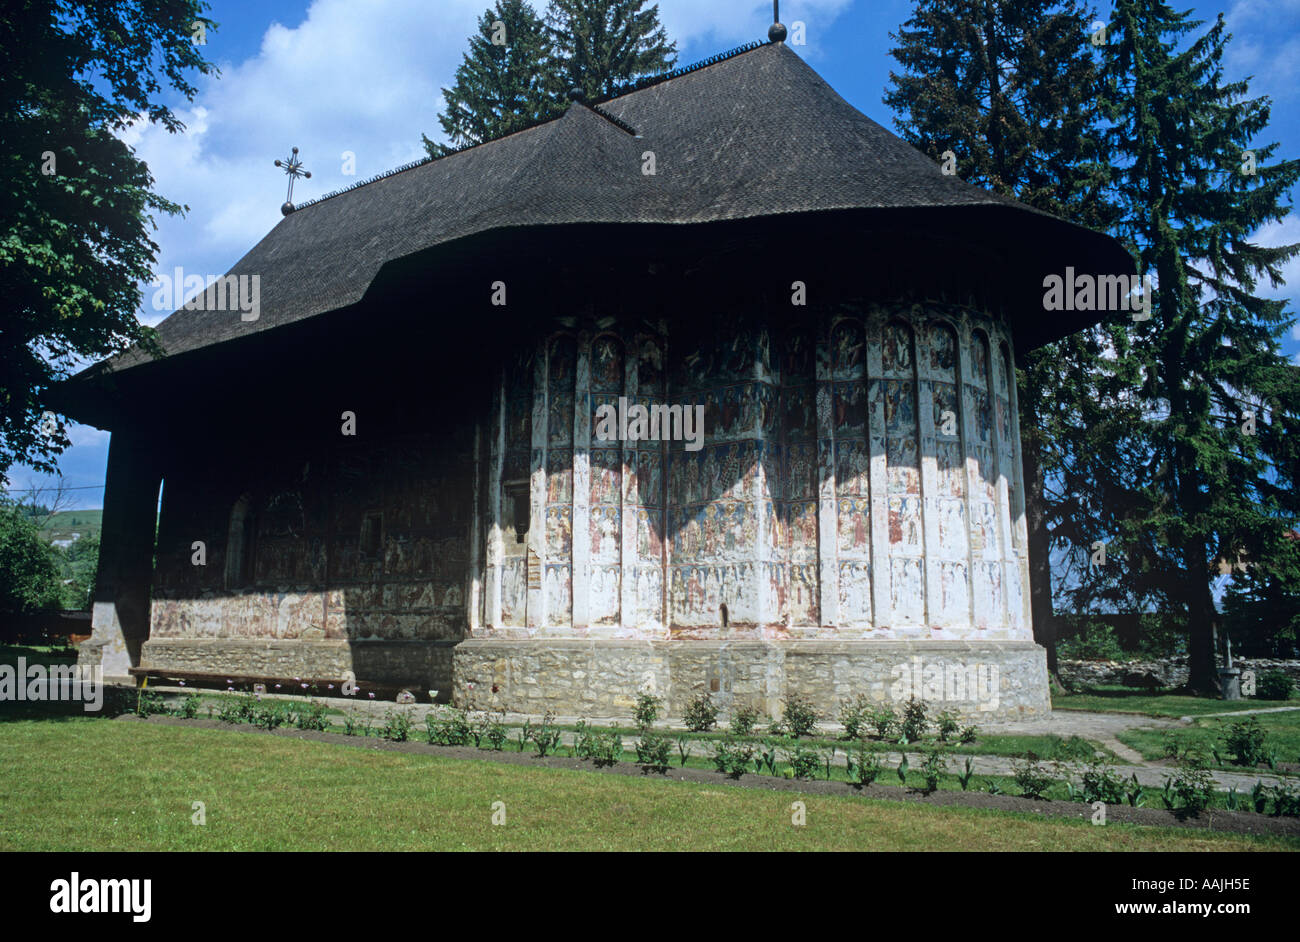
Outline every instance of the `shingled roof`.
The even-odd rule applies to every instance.
[[[779,43],[764,44],[590,107],[575,103],[558,119],[373,180],[303,206],[280,221],[229,273],[260,275],[260,318],[254,322],[181,309],[157,327],[161,346],[169,357],[306,319],[358,302],[388,262],[494,229],[593,223],[640,224],[695,224],[820,211],[992,207],[1053,221],[1070,238],[1111,241],[944,174],[930,159],[852,107],[791,50]],[[105,365],[114,372],[149,361],[149,357],[133,349]],[[656,174],[642,175],[642,153],[654,151]]]

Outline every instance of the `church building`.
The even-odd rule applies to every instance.
[[[258,299],[251,309],[219,282],[158,326],[159,354],[137,348],[82,372],[57,391],[68,416],[112,431],[92,637],[80,656],[112,676],[229,685],[356,682],[390,697],[399,688],[463,706],[598,717],[628,715],[638,691],[653,690],[676,717],[694,695],[709,691],[726,712],[746,703],[774,716],[797,693],[831,717],[840,699],[864,692],[882,703],[922,695],[936,708],[996,718],[1049,711],[1044,650],[1033,642],[1015,358],[1099,319],[1097,312],[1044,310],[1044,278],[1065,273],[1128,274],[1133,262],[1114,240],[969,185],[850,106],[778,37],[666,75],[604,102],[573,101],[560,118],[296,206],[230,270]]]

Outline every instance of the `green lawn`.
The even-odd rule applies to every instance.
[[[969,809],[949,809],[844,797],[801,795],[385,752],[238,732],[74,718],[62,720],[0,722],[0,850],[301,850],[603,849],[636,850],[726,849],[745,850],[1201,850],[1300,849],[1300,842],[1162,829],[1044,820],[1033,816]],[[789,804],[797,798],[807,804],[807,826],[792,827]],[[194,801],[206,802],[207,825],[190,823]],[[505,802],[506,825],[491,825],[492,803]]]
[[[1167,730],[1130,730],[1119,733],[1117,738],[1149,759],[1160,759],[1166,757],[1165,746],[1167,738],[1182,748],[1195,748],[1204,754],[1210,766],[1234,771],[1250,771],[1229,761],[1230,753],[1222,739],[1232,725],[1248,717],[1199,717],[1189,726]],[[1261,726],[1266,732],[1264,750],[1275,749],[1278,762],[1300,763],[1300,710],[1287,712],[1255,714]],[[1215,763],[1212,751],[1217,749],[1222,761]],[[1267,766],[1261,765],[1259,770],[1265,770]]]
[[[39,664],[49,666],[75,663],[77,659],[77,650],[73,647],[37,645],[26,646],[8,645],[0,645],[0,663],[16,667],[20,656],[28,666]]]
[[[1060,695],[1055,693],[1052,698],[1052,710],[1070,710],[1129,713],[1165,717],[1195,716],[1213,713],[1287,706],[1300,707],[1300,700],[1274,701],[1250,698],[1236,701],[1167,694],[1153,694],[1131,688],[1113,687],[1095,687],[1084,693]]]

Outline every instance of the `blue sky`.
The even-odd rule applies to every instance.
[[[440,88],[448,86],[487,0],[277,0],[215,0],[208,15],[221,25],[208,35],[206,57],[220,66],[221,78],[200,80],[194,101],[172,103],[188,127],[183,135],[169,135],[154,126],[136,126],[126,137],[154,173],[158,193],[190,207],[187,217],[158,220],[159,272],[222,274],[279,221],[286,179],[271,163],[295,145],[313,177],[295,185],[295,201],[301,202],[422,156],[421,132],[439,140]],[[787,0],[781,4],[784,23],[806,23],[806,45],[794,47],[849,103],[892,130],[894,117],[881,102],[892,64],[889,35],[910,15],[913,0]],[[1252,93],[1273,98],[1272,124],[1264,141],[1280,141],[1282,157],[1300,157],[1300,0],[1226,0],[1190,3],[1173,3],[1208,21],[1223,11],[1233,36],[1225,66],[1229,80],[1253,75]],[[661,19],[679,51],[679,64],[687,64],[766,35],[772,10],[768,0],[659,0]],[[75,424],[60,465],[73,508],[101,507],[109,433]],[[1266,245],[1300,242],[1300,217],[1257,234]],[[1300,259],[1287,267],[1288,286],[1263,293],[1290,299],[1292,310],[1300,310]],[[51,478],[17,467],[10,471],[11,487],[47,486]],[[170,312],[153,310],[153,291],[146,286],[140,317],[154,325]],[[1286,353],[1300,363],[1299,326],[1287,340]],[[355,175],[344,174],[344,152],[355,154]]]

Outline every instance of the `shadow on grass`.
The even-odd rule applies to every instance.
[[[8,664],[16,666],[19,657],[24,658],[27,664],[68,664],[77,662],[78,649],[69,647],[49,647],[0,644],[0,664]]]

